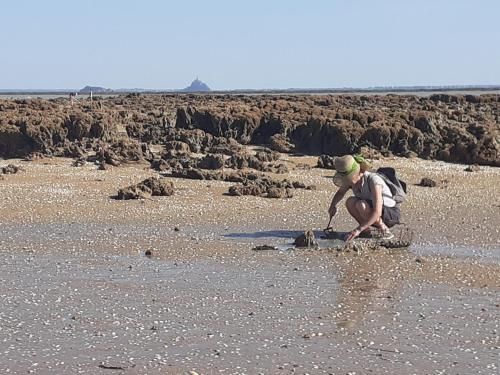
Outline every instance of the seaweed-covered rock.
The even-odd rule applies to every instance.
[[[258,175],[239,173],[238,176],[244,178],[240,181],[242,185],[233,186],[229,188],[228,194],[233,196],[250,195],[272,198],[293,198],[293,189],[298,188],[311,189],[311,187],[301,183],[284,180],[281,181],[275,180],[264,175]],[[226,181],[230,181],[227,177]]]
[[[331,169],[335,170],[334,163],[334,157],[324,154],[322,155],[320,155],[318,159],[317,166],[318,168]]]
[[[12,164],[8,164],[7,166],[3,167],[0,168],[0,174],[15,174],[19,172],[22,168]]]
[[[218,154],[209,154],[205,156],[198,162],[198,168],[214,170],[222,168],[224,165],[224,158],[222,155]]]
[[[302,234],[295,239],[294,244],[295,246],[303,248],[314,248],[318,247],[318,244],[314,235],[314,232],[311,230],[307,230]]]
[[[288,153],[292,151],[293,151],[294,147],[292,143],[288,140],[286,136],[282,134],[276,134],[272,136],[271,136],[269,140],[269,147],[273,150],[278,151],[276,152]]]
[[[174,194],[174,187],[172,182],[156,178],[152,177],[147,179],[146,179],[139,183],[119,190],[117,195],[117,199],[123,200],[134,199],[147,198],[151,196],[169,196]]]
[[[278,199],[283,198],[292,198],[293,196],[293,190],[289,188],[282,188],[270,187],[268,188],[267,189],[267,193],[266,197],[269,198],[274,198]]]
[[[166,141],[164,147],[166,152],[167,151],[173,151],[178,152],[182,154],[185,154],[191,152],[190,147],[187,143],[180,141]]]
[[[241,144],[265,145],[274,151],[333,156],[369,150],[387,155],[411,156],[470,164],[500,166],[500,142],[498,126],[498,99],[496,95],[467,95],[437,94],[430,97],[410,95],[261,95],[250,96],[216,95],[199,96],[157,95],[121,96],[98,99],[98,105],[83,101],[71,104],[65,99],[0,100],[0,157],[22,157],[39,152],[46,156],[69,156],[77,158],[98,150],[92,145],[98,139],[104,148],[110,149],[107,164],[117,164],[142,158],[154,160],[149,145],[156,145],[173,154],[202,153],[224,154],[230,156],[241,153]],[[254,157],[263,164],[277,161],[275,154],[259,151]],[[136,151],[124,151],[119,139],[137,143]]]
[[[262,162],[266,162],[271,163],[269,162],[274,162],[280,159],[280,154],[277,152],[268,149],[264,149],[255,153],[255,158],[258,160]]]
[[[250,184],[248,185],[235,185],[230,187],[228,191],[228,194],[234,196],[241,196],[246,195],[259,196],[264,195],[267,189],[264,186],[256,184]]]
[[[262,170],[264,172],[269,172],[279,174],[285,174],[289,172],[289,171],[288,167],[284,164],[283,163],[275,164],[269,163],[265,165]]]
[[[265,164],[254,156],[249,154],[238,154],[231,156],[232,157],[226,161],[226,166],[230,168],[239,169],[250,168],[263,171]]]
[[[99,152],[100,156],[100,160],[110,165],[114,166],[118,166],[126,162],[134,162],[139,161],[143,159],[143,153],[141,145],[137,142],[132,140],[126,139],[121,139],[111,144],[104,146]]]
[[[424,187],[436,187],[437,185],[436,181],[435,181],[432,179],[425,177],[426,178],[422,178],[418,185]]]
[[[225,180],[225,174],[220,171],[206,170],[194,168],[183,168],[177,169],[172,170],[171,175],[173,177],[190,179],[201,180]]]
[[[467,167],[464,170],[464,171],[469,172],[478,172],[482,169],[477,165],[471,165]]]

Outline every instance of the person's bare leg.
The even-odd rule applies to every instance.
[[[356,203],[355,202],[355,207],[359,215],[360,219],[364,222],[370,217],[373,211],[373,210],[367,202],[363,200],[358,199]],[[357,222],[361,224],[360,220]]]
[[[355,207],[359,214],[359,217],[363,218],[366,221],[372,213],[372,209],[373,210],[367,202],[363,200],[357,200]],[[382,231],[386,231],[388,229],[387,225],[383,222],[382,217],[379,217],[372,225],[378,228]]]
[[[365,201],[354,197],[349,197],[346,202],[346,206],[350,214],[354,217],[356,221],[360,224],[368,219],[372,213],[372,209],[369,204]],[[380,216],[373,225],[378,228],[386,231],[387,227]]]
[[[363,220],[363,218],[358,211],[357,205],[360,200],[358,198],[354,197],[349,197],[346,201],[346,207],[348,211],[355,220],[360,224]]]
[[[365,201],[361,199],[354,197],[349,197],[346,202],[346,206],[350,214],[354,217],[356,221],[360,224],[366,221],[372,213],[372,209],[369,204]]]

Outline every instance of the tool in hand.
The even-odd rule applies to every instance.
[[[323,231],[326,233],[328,233],[332,231],[332,227],[331,225],[332,219],[337,215],[335,214],[333,215],[331,215],[327,226]]]

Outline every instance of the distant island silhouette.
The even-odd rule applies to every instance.
[[[197,77],[190,85],[182,90],[184,92],[206,92],[211,91],[211,90],[208,85],[201,81]]]
[[[115,90],[108,88],[97,86],[90,86],[88,85],[78,91],[79,94],[90,94],[91,92],[94,94],[107,94],[133,91],[140,92],[145,91],[149,91],[142,89],[135,89],[131,90],[127,89],[121,89]],[[198,77],[192,81],[190,85],[182,89],[170,90],[166,90],[164,91],[181,92],[193,93],[200,92],[207,92],[211,91],[210,87],[202,81]]]
[[[86,86],[77,92],[80,94],[90,94],[91,92],[95,94],[112,93],[113,93],[113,90],[112,89],[96,86]]]
[[[435,86],[431,85],[423,86],[383,86],[359,88],[360,87],[314,88],[289,88],[243,89],[213,90],[205,83],[197,77],[188,87],[177,89],[158,89],[136,88],[124,88],[112,89],[99,86],[88,85],[80,89],[14,89],[0,88],[0,95],[60,95],[73,93],[86,94],[115,94],[142,93],[146,94],[171,93],[207,93],[248,94],[288,94],[292,93],[303,94],[342,94],[346,93],[363,94],[408,93],[408,94],[417,93],[450,92],[483,92],[500,91],[500,84],[484,85],[453,85]]]

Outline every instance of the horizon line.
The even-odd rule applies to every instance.
[[[449,89],[457,90],[464,89],[500,89],[500,84],[454,84],[452,85],[411,85],[371,86],[359,87],[351,86],[318,88],[320,87],[299,87],[277,88],[247,88],[225,89],[211,89],[208,91],[197,91],[200,92],[245,92],[292,91],[373,91],[410,90],[418,90]],[[165,92],[178,93],[180,92],[189,93],[186,88],[176,89],[163,88],[159,89],[143,88],[121,88],[113,89],[101,86],[95,86],[87,85],[79,89],[71,88],[0,88],[0,93],[17,93],[21,92],[30,93],[65,93],[78,92],[87,87],[93,87],[105,90],[109,90],[109,93],[118,93],[153,92],[160,93]],[[95,94],[100,94],[97,90]]]

